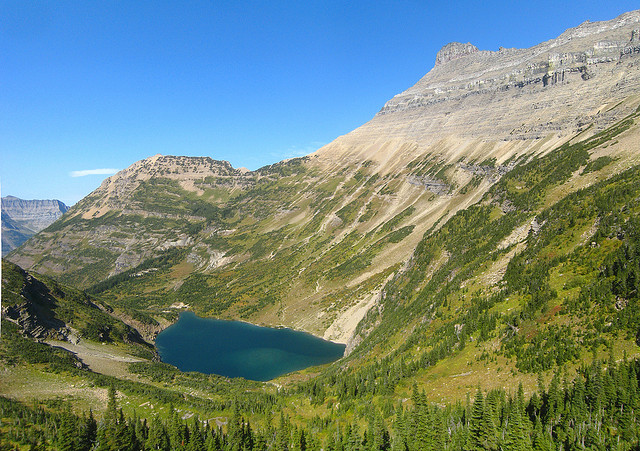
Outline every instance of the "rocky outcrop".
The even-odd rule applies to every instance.
[[[484,165],[470,164],[460,163],[459,166],[461,169],[470,173],[487,179],[491,184],[498,180],[515,166],[515,162],[511,162],[510,164],[502,166]]]
[[[448,194],[452,188],[447,184],[434,178],[415,176],[410,176],[407,180],[409,184],[414,185],[421,186],[435,194],[440,196]]]
[[[438,66],[446,63],[453,60],[458,59],[471,54],[475,53],[479,51],[477,47],[469,43],[464,44],[456,42],[453,42],[446,45],[437,53],[436,58],[435,65]]]
[[[37,277],[10,263],[3,262],[3,287],[2,318],[13,322],[18,325],[23,335],[38,340],[57,340],[78,344],[82,338],[102,342],[108,342],[120,340],[125,343],[149,347],[135,326],[119,323],[110,319],[106,315],[116,320],[122,321],[112,308],[106,304],[95,302],[86,294]]]
[[[7,306],[2,308],[2,316],[18,324],[24,334],[32,338],[44,340],[49,339],[77,341],[77,337],[65,323],[56,317],[55,312],[57,301],[50,293],[48,288],[40,281],[28,274],[24,274],[25,283],[20,292],[23,302]]]
[[[41,314],[41,309],[39,309],[33,304],[24,301],[24,303],[3,308],[2,313],[3,317],[15,322],[26,336],[40,340],[51,339],[76,342],[74,338],[69,339],[72,335],[71,330],[61,321],[54,318],[47,318]]]

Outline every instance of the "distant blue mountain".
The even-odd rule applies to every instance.
[[[11,196],[7,196],[1,198],[2,248],[2,256],[6,255],[14,249],[18,247],[39,231],[47,227],[65,213],[69,208],[62,202],[58,200],[26,200]]]

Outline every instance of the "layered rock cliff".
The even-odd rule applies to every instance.
[[[69,208],[59,200],[26,200],[11,196],[2,197],[2,254],[3,256],[23,243],[34,234],[47,227],[64,214]]]
[[[507,148],[519,147],[518,153],[526,152],[527,143],[539,142],[544,139],[565,139],[591,126],[589,133],[596,133],[633,110],[635,102],[617,105],[627,98],[637,96],[640,83],[640,11],[632,11],[606,22],[587,22],[568,30],[558,37],[527,49],[501,48],[497,51],[479,50],[471,44],[451,43],[443,47],[437,55],[434,68],[413,86],[389,100],[371,121],[320,150],[317,155],[331,161],[341,154],[363,156],[361,146],[367,146],[367,153],[375,155],[382,142],[397,149],[399,140],[413,147],[408,156],[423,154],[442,140],[453,137],[457,144],[479,141],[493,143],[515,142],[495,152],[488,151],[501,162],[514,155]],[[380,154],[379,159],[386,161],[390,148]]]

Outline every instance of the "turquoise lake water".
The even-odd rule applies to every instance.
[[[266,381],[287,373],[313,366],[332,362],[344,356],[345,345],[326,341],[309,334],[288,329],[278,329],[261,327],[242,322],[200,318],[191,312],[183,312],[176,323],[163,331],[156,337],[156,346],[163,362],[171,364],[183,371],[194,371],[231,377],[241,377],[252,380]]]

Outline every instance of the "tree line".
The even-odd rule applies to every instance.
[[[404,450],[629,450],[638,449],[640,400],[638,381],[640,360],[616,362],[611,356],[608,361],[595,360],[588,366],[581,366],[572,382],[565,372],[556,371],[547,387],[539,375],[537,390],[527,397],[521,385],[514,394],[501,389],[485,392],[479,386],[472,401],[441,405],[429,402],[425,394],[414,385],[412,399],[397,402],[390,415],[382,414],[372,403],[360,417],[333,411],[325,418],[316,417],[304,424],[294,422],[282,412],[273,411],[260,427],[252,426],[250,415],[235,406],[224,422],[200,421],[197,416],[183,420],[173,407],[166,419],[156,415],[149,420],[126,415],[118,408],[115,388],[110,386],[105,414],[97,421],[92,411],[76,416],[68,406],[60,408],[31,407],[0,396],[0,451],[27,446],[31,449],[84,450],[300,450],[363,451]]]

